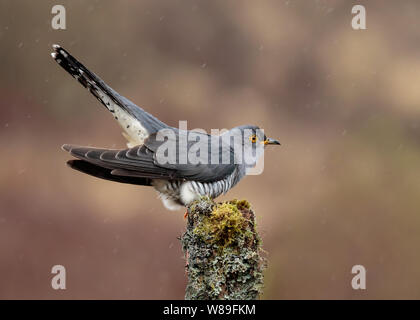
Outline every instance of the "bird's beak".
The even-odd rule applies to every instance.
[[[279,141],[274,139],[268,138],[264,141],[264,145],[281,145]]]

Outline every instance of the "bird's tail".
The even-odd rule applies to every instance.
[[[101,79],[88,69],[61,46],[54,44],[53,47],[54,51],[51,55],[59,65],[77,80],[86,88],[108,109],[109,109],[111,101],[117,104],[130,114],[133,112],[130,108],[126,108],[123,101],[121,101],[121,96],[115,91],[107,85]]]
[[[140,142],[142,138],[137,135],[143,136],[143,139],[151,133],[156,132],[163,128],[167,128],[167,125],[151,115],[135,104],[128,99],[120,95],[96,75],[88,69],[60,45],[54,44],[53,47],[54,51],[51,55],[57,63],[93,94],[110,112],[114,114],[114,118],[116,119],[131,138]]]

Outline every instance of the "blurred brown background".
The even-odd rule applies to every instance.
[[[178,239],[185,227],[183,211],[167,212],[152,189],[102,181],[71,170],[64,165],[69,156],[59,148],[64,143],[113,147],[126,147],[119,126],[99,103],[50,58],[52,43],[60,43],[115,89],[167,123],[177,125],[179,120],[188,120],[189,128],[227,128],[246,123],[254,123],[282,142],[282,148],[269,148],[265,158],[265,172],[259,176],[248,177],[222,199],[247,198],[255,210],[269,261],[264,299],[307,298],[420,298],[420,2],[416,1],[158,1],[27,1],[0,0],[0,142],[1,150],[0,183],[0,298],[75,298],[182,299],[186,282],[183,256]],[[367,11],[367,31],[354,31],[351,27],[351,6],[364,3]],[[63,264],[67,271],[67,291],[55,291],[50,287],[51,266]],[[67,31],[56,31],[51,28],[51,9],[54,4],[63,4],[67,10]],[[367,291],[354,291],[351,286],[351,267],[362,263],[367,269]]]

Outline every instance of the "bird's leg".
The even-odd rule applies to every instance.
[[[184,215],[184,219],[187,219],[188,215],[188,211],[187,209]]]

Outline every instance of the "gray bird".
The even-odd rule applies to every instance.
[[[55,61],[94,95],[112,114],[124,130],[123,134],[128,141],[128,148],[116,150],[77,146],[65,144],[62,148],[76,158],[67,162],[71,168],[96,177],[117,182],[155,187],[166,208],[174,210],[204,196],[215,198],[231,189],[246,175],[248,169],[254,167],[261,154],[258,150],[261,145],[263,150],[266,145],[281,145],[277,140],[267,138],[258,126],[246,125],[237,127],[217,136],[195,131],[189,131],[171,127],[159,120],[126,98],[120,95],[84,66],[59,45],[53,45],[54,52],[51,54]],[[192,155],[202,161],[184,161],[187,155]],[[168,150],[175,150],[171,161]],[[175,148],[167,149],[171,142]],[[232,146],[230,136],[235,141]],[[252,160],[244,161],[245,157]]]

